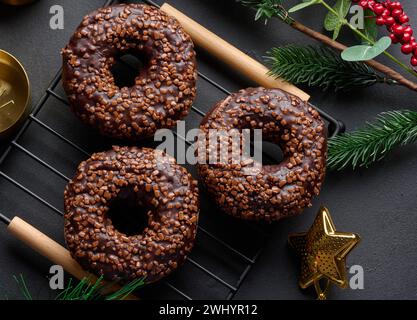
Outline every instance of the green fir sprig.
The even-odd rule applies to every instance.
[[[66,287],[54,300],[98,300],[100,297],[99,289],[103,287],[103,277],[99,277],[94,283],[87,278],[85,278],[80,281],[74,287],[72,279],[70,279]]]
[[[396,146],[405,145],[417,141],[417,112],[406,110],[400,110],[381,113],[377,118],[376,123],[369,123],[363,128],[353,132],[340,135],[329,140],[328,161],[327,165],[331,169],[341,170],[350,167],[354,169],[358,167],[366,167],[375,162],[380,160],[390,151]]]
[[[94,281],[89,278],[84,278],[75,285],[74,286],[73,281],[71,278],[65,288],[55,298],[55,300],[64,300],[68,301],[83,300],[124,300],[131,294],[145,284],[144,278],[140,278],[126,284],[116,291],[106,294],[102,294],[115,285],[115,283],[105,283],[102,276]],[[20,273],[19,277],[13,276],[18,285],[19,289],[20,289],[25,300],[32,300],[32,296],[29,291],[23,276]]]
[[[339,54],[332,50],[324,47],[302,46],[289,45],[287,46],[274,48],[268,53],[267,59],[271,66],[270,74],[276,77],[280,77],[294,84],[303,84],[320,87],[325,90],[332,88],[336,91],[342,90],[345,91],[356,88],[361,88],[373,85],[379,83],[395,84],[396,82],[381,75],[363,62],[349,62],[342,59]]]
[[[13,277],[17,284],[25,299],[26,300],[33,300],[31,295],[29,291],[23,276],[21,273],[19,276],[13,276]]]

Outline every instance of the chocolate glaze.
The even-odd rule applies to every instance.
[[[196,56],[191,38],[184,31],[177,20],[154,7],[138,4],[119,4],[97,10],[86,16],[62,52],[63,58],[63,84],[73,111],[82,121],[98,129],[107,136],[134,140],[153,135],[157,129],[174,126],[177,120],[184,118],[188,114],[196,94]],[[110,69],[116,61],[116,57],[124,53],[137,53],[146,58],[147,62],[136,79],[133,87],[118,88]]]
[[[263,140],[279,144],[284,154],[284,159],[280,164],[264,166],[253,174],[248,175],[244,170],[255,165],[244,160],[239,164],[233,163],[229,157],[227,163],[219,163],[199,165],[199,172],[209,192],[214,198],[217,204],[226,212],[236,217],[251,220],[258,220],[275,221],[285,217],[301,213],[306,206],[311,206],[312,195],[318,195],[325,175],[327,148],[326,127],[319,114],[311,105],[288,93],[278,89],[248,88],[232,95],[217,104],[202,121],[200,129],[207,133],[209,129],[225,130],[238,129],[262,129],[262,136]],[[206,140],[206,160],[211,149],[218,146],[209,145]]]
[[[175,163],[175,159],[153,149],[139,149],[135,147],[114,147],[111,151],[94,154],[90,159],[81,163],[74,178],[67,186],[65,192],[65,239],[72,256],[84,269],[99,275],[103,275],[107,280],[126,282],[144,276],[146,283],[154,282],[168,275],[182,263],[193,247],[198,222],[199,200],[197,183],[185,169]],[[136,205],[148,209],[148,225],[141,235],[128,236],[117,230],[107,216],[112,201],[120,198],[135,201]]]

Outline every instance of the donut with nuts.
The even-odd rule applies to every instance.
[[[184,168],[176,164],[175,159],[158,150],[146,149],[139,149],[135,147],[114,147],[109,151],[95,154],[89,159],[81,163],[73,180],[67,185],[64,196],[65,200],[65,239],[72,256],[85,269],[97,275],[103,275],[106,280],[113,281],[128,282],[134,279],[143,277],[146,283],[155,282],[171,273],[184,261],[192,249],[196,234],[199,208],[199,197],[197,183]],[[108,215],[112,202],[118,199],[133,202],[137,207],[146,208],[148,223],[143,233],[129,236],[117,230]]]
[[[284,160],[278,164],[264,166],[260,163],[243,157],[240,162],[233,162],[230,156],[224,161],[213,163],[208,161],[213,151],[218,145],[210,143],[207,139],[197,142],[207,144],[204,148],[197,147],[206,153],[206,160],[203,164],[199,164],[199,173],[205,186],[220,208],[230,215],[243,219],[252,220],[276,221],[282,218],[299,214],[306,207],[311,205],[312,196],[319,194],[325,175],[327,147],[326,127],[318,112],[310,105],[297,97],[279,89],[250,88],[231,95],[217,104],[202,121],[200,128],[208,137],[210,129],[221,130],[228,132],[233,129],[261,129],[263,140],[278,144],[283,152]]]
[[[63,62],[63,85],[73,111],[83,122],[96,128],[103,134],[115,138],[135,140],[151,136],[159,129],[173,127],[179,119],[184,118],[188,113],[196,96],[196,55],[192,41],[175,18],[169,16],[155,7],[138,4],[119,4],[99,9],[86,16],[71,38],[69,44],[62,50]],[[144,66],[137,77],[133,86],[118,88],[110,68],[116,63],[117,56],[129,53],[138,54],[144,57]]]

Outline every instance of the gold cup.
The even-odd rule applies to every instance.
[[[29,113],[30,107],[30,86],[29,79],[26,72],[20,62],[12,55],[0,49],[0,139],[8,137],[24,120]]]

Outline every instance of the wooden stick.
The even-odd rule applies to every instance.
[[[309,95],[298,88],[282,79],[277,79],[268,75],[269,69],[254,59],[244,53],[212,32],[202,26],[167,3],[165,3],[161,6],[161,10],[177,19],[185,30],[191,37],[196,45],[202,48],[214,56],[256,83],[267,88],[279,88],[295,95],[306,101],[310,99]]]
[[[49,259],[54,264],[62,266],[66,271],[79,280],[81,280],[85,278],[90,279],[91,283],[95,283],[97,281],[97,277],[85,271],[71,256],[68,250],[23,220],[18,217],[14,217],[11,221],[8,227],[9,233],[43,256]],[[137,300],[137,297],[130,295],[124,300]],[[115,285],[110,291],[115,291],[121,287]]]

